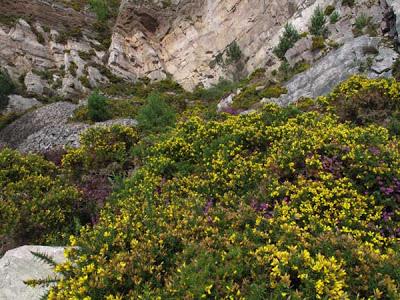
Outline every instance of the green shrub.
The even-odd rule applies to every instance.
[[[279,85],[273,85],[266,88],[260,92],[260,96],[263,98],[277,98],[281,96],[282,94],[286,94],[288,92],[286,88]]]
[[[238,45],[236,41],[233,41],[227,48],[227,56],[228,58],[227,63],[235,63],[240,60],[242,56],[242,52],[239,45]]]
[[[327,37],[329,33],[327,28],[326,25],[326,17],[322,9],[318,6],[314,11],[312,16],[311,19],[311,23],[309,26],[309,30],[312,35],[316,36],[320,36]]]
[[[371,17],[366,15],[367,14],[361,14],[356,18],[355,23],[354,25],[356,29],[361,30],[365,28],[371,21]]]
[[[256,103],[262,99],[262,98],[257,90],[257,86],[253,84],[248,86],[242,90],[240,94],[235,96],[233,99],[232,108],[237,109],[244,110],[249,109]]]
[[[87,61],[91,60],[91,58],[97,54],[95,52],[92,48],[91,51],[88,52],[84,51],[78,51],[78,54],[80,58]]]
[[[111,18],[116,17],[116,16],[118,12],[120,0],[89,0],[89,4],[92,10],[96,13],[98,21],[104,23],[105,23]]]
[[[202,87],[198,87],[194,90],[192,95],[191,96],[192,99],[195,100],[201,99],[206,101],[219,100],[234,90],[238,86],[237,83],[235,83],[231,81],[223,79],[220,79],[218,83],[207,89]]]
[[[83,86],[89,89],[91,88],[91,85],[88,77],[84,75],[80,77],[79,76],[79,80]]]
[[[58,36],[56,37],[56,41],[57,43],[66,44],[69,39],[78,39],[82,38],[82,32],[81,28],[77,27],[73,28],[71,28],[65,31],[60,32]]]
[[[336,11],[334,11],[330,16],[330,23],[333,24],[337,23],[338,22],[340,18],[340,14]]]
[[[386,129],[376,125],[362,127],[340,122],[333,114],[301,113],[293,107],[282,108],[270,104],[257,113],[238,116],[228,116],[223,120],[207,122],[195,116],[187,119],[146,149],[142,165],[114,194],[110,203],[102,212],[100,220],[94,228],[83,228],[79,236],[72,237],[66,254],[69,260],[55,269],[64,275],[50,292],[49,299],[98,299],[106,296],[110,299],[237,299],[352,299],[399,298],[400,261],[397,229],[400,225],[399,204],[400,149],[398,140],[390,138]],[[345,93],[352,93],[358,84],[354,81]]]
[[[80,205],[80,194],[77,189],[69,185],[59,176],[55,165],[36,155],[23,156],[19,152],[8,149],[3,149],[0,154],[0,253],[9,248],[25,244],[58,243],[67,235],[74,233],[74,219],[78,219],[82,216],[79,210]]]
[[[96,14],[99,21],[106,21],[109,17],[109,10],[108,5],[106,0],[89,0],[89,3],[92,9]]]
[[[240,94],[235,96],[233,99],[232,108],[239,110],[243,110],[250,109],[254,104],[258,103],[261,99],[266,98],[278,98],[283,94],[287,93],[287,89],[279,85],[271,85],[261,89],[257,89],[257,84],[252,84],[247,86],[242,90]]]
[[[288,62],[284,61],[285,62],[282,62],[276,74],[275,75],[278,81],[282,82],[283,81],[287,81],[294,77],[294,76],[303,72],[310,68],[310,64],[304,61],[303,61],[296,63],[292,68]]]
[[[78,67],[74,61],[71,61],[68,68],[69,73],[74,77],[78,76],[77,75],[77,73]]]
[[[355,36],[359,36],[365,33],[371,36],[377,36],[377,25],[372,22],[372,17],[365,14],[361,14],[356,18],[354,26],[353,32]]]
[[[110,116],[107,103],[107,98],[99,93],[100,92],[96,91],[89,96],[88,101],[88,115],[90,119],[91,120],[97,122],[108,120]]]
[[[149,132],[162,132],[168,130],[168,128],[174,126],[176,118],[175,111],[162,99],[161,94],[153,93],[149,95],[147,100],[147,104],[140,109],[138,113],[137,119],[139,123],[139,127],[143,130]]]
[[[280,38],[280,40],[278,44],[274,49],[274,54],[279,58],[283,60],[285,55],[287,51],[288,50],[293,47],[296,42],[300,39],[300,36],[298,32],[293,25],[288,23],[285,26],[284,32]]]
[[[318,50],[324,49],[326,47],[325,42],[325,41],[324,37],[320,36],[314,36],[312,39],[312,48],[311,48],[313,51]]]
[[[15,88],[15,86],[11,79],[6,71],[0,70],[0,110],[6,107],[8,103],[8,95],[9,95],[14,92]]]
[[[114,169],[108,172],[122,172],[131,166],[130,157],[130,152],[134,146],[138,141],[138,134],[135,128],[117,125],[109,127],[97,127],[88,129],[81,137],[80,141],[81,145],[78,149],[71,149],[64,157],[62,161],[62,165],[65,170],[75,178],[79,179],[86,175],[99,173],[106,168],[112,167]]]
[[[8,113],[4,114],[0,114],[0,130],[1,130],[14,121],[20,117],[20,114],[14,113]]]
[[[350,121],[360,125],[363,124],[377,123],[386,126],[390,120],[392,115],[397,114],[400,110],[400,83],[392,79],[370,79],[360,76],[353,76],[341,84],[327,97],[324,101],[328,101],[330,107],[328,109],[335,112],[343,121]]]

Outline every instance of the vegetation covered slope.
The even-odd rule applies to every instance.
[[[400,295],[400,208],[400,152],[396,121],[399,107],[400,83],[394,80],[353,77],[337,87],[330,95],[313,100],[303,99],[295,105],[283,108],[270,104],[258,112],[239,116],[223,114],[214,120],[206,120],[194,112],[183,114],[175,128],[153,135],[129,128],[93,129],[84,136],[82,147],[64,154],[59,170],[72,184],[82,181],[93,172],[113,174],[114,192],[102,208],[98,219],[82,228],[79,234],[70,237],[70,247],[66,252],[69,260],[55,269],[64,276],[49,292],[49,299],[334,299],[399,299]],[[354,107],[352,115],[343,114],[341,109],[344,104]],[[124,181],[120,180],[126,170],[130,173]]]

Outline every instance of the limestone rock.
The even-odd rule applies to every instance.
[[[166,78],[168,73],[185,88],[192,89],[200,84],[208,87],[218,82],[220,78],[237,79],[243,75],[248,75],[256,69],[264,67],[269,71],[276,70],[280,63],[273,53],[273,49],[278,43],[283,30],[283,25],[289,22],[293,24],[299,32],[307,32],[314,9],[318,6],[334,5],[341,17],[337,23],[328,25],[332,44],[345,44],[353,39],[354,18],[362,14],[369,15],[377,26],[378,35],[387,33],[386,16],[390,14],[389,9],[393,9],[396,18],[394,27],[399,31],[400,24],[399,1],[395,0],[380,1],[358,0],[357,5],[352,8],[331,0],[289,0],[273,1],[259,0],[249,1],[227,0],[173,0],[166,6],[163,0],[141,1],[121,0],[120,11],[112,32],[110,49],[103,51],[95,51],[100,42],[95,40],[95,32],[88,26],[95,20],[90,14],[76,12],[64,7],[60,1],[40,0],[4,0],[10,8],[1,7],[0,12],[11,13],[18,11],[21,16],[28,15],[22,11],[24,7],[32,8],[31,17],[38,21],[33,24],[20,20],[14,27],[0,26],[0,63],[16,79],[34,69],[54,72],[52,78],[38,81],[29,74],[27,81],[31,93],[44,91],[50,88],[56,94],[75,99],[79,94],[88,92],[88,81],[91,88],[108,81],[99,70],[107,68],[115,74],[131,81],[143,77],[147,77],[154,80]],[[320,58],[326,51],[310,51],[310,38],[303,38],[286,54],[291,66],[303,59],[312,63]],[[67,18],[71,18],[71,23],[83,29],[83,37],[69,38],[63,45],[57,42],[56,36],[60,36],[67,25]],[[241,57],[232,60],[228,57],[228,48],[235,43],[240,47]],[[43,30],[44,24],[50,28],[50,33]],[[38,31],[43,38],[37,37]],[[60,19],[59,25],[56,16]]]
[[[395,15],[396,20],[395,21],[395,25],[398,36],[400,38],[400,2],[397,0],[386,0],[388,4],[392,9]],[[400,39],[399,40],[400,43]]]
[[[399,56],[397,52],[392,49],[388,48],[383,48],[379,49],[379,54],[375,57],[374,62],[375,63],[371,66],[371,70],[378,74],[382,74],[391,70],[393,64]]]
[[[220,101],[217,106],[217,112],[222,112],[230,108],[233,102],[233,97],[234,99],[235,94],[230,94],[230,95]]]
[[[290,65],[290,66],[294,66],[297,63],[304,60],[309,61],[313,60],[313,55],[311,51],[312,45],[312,38],[310,37],[306,37],[301,39],[293,46],[293,47],[286,52],[285,57]]]
[[[393,60],[398,54],[391,49],[380,46],[381,38],[374,38],[365,36],[361,36],[348,42],[340,48],[331,52],[326,56],[317,61],[310,69],[296,76],[285,85],[288,90],[288,93],[275,100],[279,104],[286,105],[295,101],[302,97],[309,97],[314,98],[327,93],[332,90],[335,86],[353,74],[357,74],[362,72],[362,67],[368,63],[368,57],[374,59],[372,55],[368,55],[369,52],[379,51],[377,58],[378,60],[373,60],[373,70],[367,71],[366,75],[373,77],[377,76],[376,72],[384,72]],[[386,73],[380,75],[391,75]]]
[[[24,246],[8,251],[0,260],[0,299],[5,300],[38,300],[46,292],[46,288],[40,287],[32,288],[24,284],[24,280],[35,279],[42,279],[55,276],[50,266],[43,263],[33,256],[31,252],[45,253],[53,258],[57,263],[61,263],[65,261],[64,254],[64,247]]]
[[[11,113],[15,113],[17,114],[22,113],[34,107],[37,107],[43,105],[37,99],[33,98],[26,98],[19,95],[10,95],[8,104],[5,110],[5,114]]]
[[[26,88],[26,90],[29,94],[42,95],[46,86],[46,84],[41,80],[40,76],[37,75],[30,71],[27,74],[25,77],[24,83]]]

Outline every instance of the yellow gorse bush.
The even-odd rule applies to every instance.
[[[387,129],[378,126],[356,127],[348,123],[340,123],[339,118],[333,114],[301,113],[293,107],[283,108],[268,104],[261,112],[242,116],[226,116],[220,121],[205,121],[198,117],[188,117],[160,140],[148,146],[141,158],[142,165],[112,197],[111,201],[102,211],[99,223],[94,228],[84,227],[79,236],[71,237],[71,247],[66,253],[70,261],[56,268],[64,276],[49,294],[49,299],[302,299],[370,299],[374,298],[399,299],[399,281],[400,254],[398,246],[400,218],[398,198],[400,191],[400,155],[398,139],[390,137]],[[72,161],[72,155],[79,157],[86,145],[64,158],[64,165]],[[343,91],[360,90],[359,85],[348,82]]]

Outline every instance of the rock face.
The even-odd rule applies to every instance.
[[[25,84],[32,94],[40,94],[49,90],[61,95],[72,97],[75,92],[84,92],[102,82],[108,81],[99,71],[106,67],[119,76],[133,80],[142,77],[161,80],[169,74],[186,88],[191,89],[200,84],[207,86],[218,81],[220,77],[233,78],[250,73],[257,68],[272,64],[277,60],[272,54],[272,50],[278,40],[282,25],[289,21],[296,23],[301,30],[307,23],[313,9],[318,5],[325,6],[331,0],[291,0],[271,1],[261,0],[249,1],[227,0],[173,0],[169,6],[161,8],[165,1],[144,1],[122,0],[120,13],[113,32],[111,45],[107,52],[95,51],[96,40],[91,39],[91,31],[85,31],[80,38],[69,38],[62,43],[58,42],[59,38],[65,31],[67,16],[56,19],[63,11],[71,18],[72,25],[69,30],[75,26],[85,28],[93,21],[90,15],[75,12],[62,6],[60,2],[40,0],[29,1],[18,0],[0,9],[0,13],[17,15],[23,17],[27,14],[25,10],[27,6],[32,9],[30,16],[37,22],[29,23],[20,19],[14,27],[0,26],[0,64],[6,67],[15,79],[28,74]],[[31,75],[30,70],[50,70],[50,75],[40,79]],[[230,47],[237,45],[242,54],[231,58],[229,54]],[[81,53],[91,53],[91,55],[82,57]],[[98,70],[88,70],[89,66]],[[83,81],[81,77],[90,77]],[[50,25],[51,31],[46,30]],[[89,81],[90,85],[84,84]]]
[[[0,25],[0,65],[5,68],[14,80],[18,81],[22,78],[28,94],[35,96],[40,96],[44,95],[51,96],[55,94],[70,98],[80,93],[86,92],[102,83],[107,82],[107,78],[98,70],[104,67],[103,58],[107,54],[103,51],[95,51],[96,41],[92,41],[82,33],[82,37],[78,39],[70,37],[61,41],[60,37],[65,31],[52,29],[48,31],[45,26],[38,22],[30,23],[20,18],[13,26]]]
[[[341,5],[341,1],[325,0],[257,0],[251,1],[229,0],[175,0],[171,1],[151,0],[147,1],[121,0],[120,12],[112,32],[110,48],[106,51],[96,51],[98,45],[90,26],[94,21],[94,16],[87,11],[77,12],[63,5],[68,2],[44,0],[5,0],[7,4],[0,7],[0,13],[25,17],[29,14],[35,22],[27,22],[21,19],[13,27],[0,25],[0,64],[6,67],[15,79],[25,75],[25,83],[30,93],[54,93],[64,96],[73,97],[107,81],[107,68],[117,75],[130,80],[145,77],[153,79],[163,79],[169,74],[187,89],[191,89],[200,84],[207,86],[218,82],[220,78],[234,79],[250,73],[259,67],[278,68],[279,62],[272,52],[278,41],[284,24],[291,22],[300,31],[306,31],[313,11],[319,5],[322,9],[328,5],[334,5],[341,17],[337,23],[329,25],[332,41],[341,44],[354,37],[352,31],[355,18],[363,14],[370,16],[372,21],[384,32],[391,30],[399,31],[400,23],[399,0],[383,0],[377,1],[361,0],[352,8]],[[311,38],[304,38],[287,55],[291,65],[303,59],[312,60],[320,59],[320,53],[305,50],[310,48]],[[63,42],[59,42],[60,36],[75,28],[84,28],[79,36],[65,38]],[[393,11],[396,17],[394,29],[385,25],[385,18],[389,13],[389,9]],[[32,70],[47,71],[47,74],[32,74]],[[241,50],[233,58],[231,49]]]
[[[0,299],[5,300],[37,300],[46,293],[46,289],[41,287],[32,288],[24,284],[24,280],[37,279],[42,279],[55,276],[53,272],[49,266],[41,262],[35,257],[32,255],[31,251],[41,253],[45,253],[53,258],[58,263],[64,262],[64,247],[27,246],[8,251],[0,260]]]
[[[388,4],[391,8],[393,11],[395,15],[395,26],[399,40],[400,43],[400,2],[397,0],[386,0]]]
[[[5,113],[8,114],[12,113],[19,114],[24,112],[32,108],[41,106],[43,104],[34,98],[27,98],[17,95],[10,95],[8,104],[5,110]]]
[[[350,41],[340,48],[331,52],[326,56],[317,61],[310,69],[298,75],[288,82],[286,86],[288,93],[273,101],[286,105],[297,100],[302,97],[309,97],[313,98],[328,93],[338,84],[353,74],[364,73],[370,77],[387,76],[391,75],[391,67],[394,62],[400,55],[393,50],[384,46],[381,38],[374,38],[362,36]]]
[[[185,0],[177,1],[169,7],[163,10],[154,8],[154,4],[125,0],[121,6],[121,13],[118,19],[109,58],[109,66],[116,72],[122,75],[133,74],[155,78],[163,78],[167,73],[172,75],[176,80],[186,88],[191,89],[200,83],[207,86],[218,81],[220,77],[232,78],[240,74],[247,74],[259,67],[272,64],[276,60],[272,53],[273,46],[278,39],[282,25],[289,21],[296,21],[303,26],[315,6],[322,5],[331,1],[323,0],[313,0],[309,1],[295,0],[269,1],[262,0],[248,1],[226,0],[203,0],[191,1]],[[242,56],[233,61],[228,55],[230,46],[238,44],[242,52]]]

